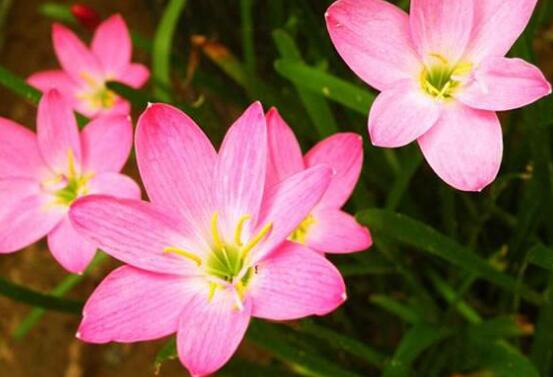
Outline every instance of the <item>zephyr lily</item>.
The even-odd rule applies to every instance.
[[[201,129],[181,111],[164,104],[152,104],[139,119],[135,143],[139,169],[151,203],[103,196],[91,196],[78,200],[71,209],[70,216],[76,228],[114,257],[128,264],[112,272],[100,285],[86,303],[77,337],[85,341],[95,343],[140,341],[154,339],[177,333],[177,348],[180,359],[193,376],[203,376],[214,372],[227,362],[241,342],[251,317],[279,320],[295,319],[311,315],[325,315],[345,301],[345,286],[339,271],[325,258],[308,247],[285,240],[311,211],[326,191],[332,174],[330,168],[320,165],[302,171],[265,190],[267,163],[267,128],[261,104],[255,102],[229,129],[218,154]]]
[[[337,0],[328,10],[326,15],[328,31],[337,50],[352,70],[368,84],[381,91],[370,112],[368,125],[372,144],[384,147],[401,147],[417,139],[424,156],[433,169],[445,182],[460,190],[479,191],[494,180],[499,170],[503,151],[501,127],[495,112],[509,110],[527,105],[551,93],[551,86],[538,68],[520,59],[504,57],[526,26],[538,0],[412,0],[410,16],[397,7],[383,0]]]
[[[49,248],[55,258],[67,271],[81,274],[95,254],[96,246],[80,236],[71,225],[68,215],[69,208],[75,199],[94,193],[101,193],[133,198],[140,198],[140,188],[132,179],[119,173],[128,157],[132,144],[132,127],[129,117],[121,115],[99,118],[89,123],[80,134],[73,114],[70,107],[55,89],[43,95],[38,108],[37,134],[7,119],[0,118],[0,203],[0,253],[12,253],[33,243],[47,235]]]
[[[323,164],[332,168],[333,175],[327,190],[313,209],[294,231],[289,239],[321,252],[334,253],[347,253],[365,250],[371,246],[372,240],[368,229],[356,222],[355,218],[340,209],[350,196],[359,178],[363,161],[363,154],[362,137],[354,133],[339,133],[329,137],[316,145],[303,157],[299,143],[292,130],[281,117],[277,110],[273,108],[268,112],[267,117],[269,144],[269,162],[267,176],[267,187],[318,164]]]
[[[129,102],[118,96],[106,87],[107,81],[116,81],[135,88],[141,88],[149,77],[149,71],[143,64],[131,63],[132,45],[128,29],[122,17],[118,14],[110,17],[100,24],[94,34],[90,49],[72,31],[60,24],[54,24],[52,32],[53,46],[62,70],[52,70],[35,73],[28,78],[28,83],[42,91],[55,88],[60,91],[75,110],[91,118],[109,114],[129,114],[130,110]]]

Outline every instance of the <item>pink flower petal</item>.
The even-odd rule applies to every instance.
[[[473,0],[411,0],[410,20],[411,34],[415,45],[420,55],[425,61],[429,58],[431,54],[439,54],[446,58],[452,63],[457,62],[463,55],[471,36],[474,7]],[[483,0],[476,0],[477,3]]]
[[[126,23],[120,14],[116,14],[103,21],[97,28],[92,39],[91,49],[93,53],[102,64],[104,72],[107,77],[116,77],[126,70],[131,61],[132,47],[130,36]]]
[[[285,242],[277,251],[257,265],[257,273],[252,278],[248,294],[252,301],[252,316],[273,320],[288,320],[297,319],[312,315],[325,315],[334,310],[346,300],[345,284],[338,270],[323,256],[301,245],[291,242]]]
[[[272,252],[275,247],[290,236],[297,227],[309,214],[313,209],[327,189],[331,178],[331,169],[325,166],[318,165],[304,170],[269,188],[260,213],[258,224],[261,226],[271,223],[272,229],[264,242],[260,245],[253,258],[255,260],[259,260],[265,255]]]
[[[475,0],[475,6],[474,23],[472,35],[467,54],[468,60],[477,63],[488,57],[501,57],[507,54],[507,53],[526,27],[537,3],[537,0]]]
[[[215,204],[213,200],[215,187],[213,182],[217,155],[210,141],[194,121],[181,111],[168,105],[162,104],[153,104],[139,118],[136,134],[136,150],[137,160],[142,179],[149,197],[152,202],[165,208],[180,212],[186,218],[194,219],[205,230],[209,230],[209,223],[215,210]]]
[[[383,91],[376,99],[370,111],[368,125],[371,141],[374,146],[394,148],[404,146],[412,142],[429,130],[436,122],[440,116],[441,108],[440,103],[429,96],[424,94],[420,88],[416,88],[411,82],[405,80]]]
[[[138,184],[131,178],[122,174],[110,172],[104,172],[94,177],[89,184],[89,194],[105,194],[121,198],[136,199],[141,199],[141,190]]]
[[[269,187],[294,174],[304,169],[303,155],[299,144],[293,132],[274,107],[266,115],[268,131],[269,155],[268,160],[266,187]]]
[[[102,76],[102,70],[100,64],[96,58],[76,35],[70,30],[61,24],[55,23],[52,29],[52,38],[55,52],[62,68],[66,72],[77,82],[81,82],[85,81],[83,75],[88,75],[94,78],[98,78]]]
[[[38,144],[42,155],[52,170],[58,173],[66,173],[69,167],[69,154],[71,154],[78,169],[82,160],[81,155],[81,146],[77,124],[72,110],[67,102],[58,91],[54,89],[49,91],[43,95],[38,106],[37,127]]]
[[[370,85],[379,90],[383,89],[397,80],[412,77],[422,68],[412,43],[411,39],[407,14],[395,6],[384,0],[338,0],[331,5],[326,14],[327,28],[336,49],[351,69],[360,77]]]
[[[4,118],[0,118],[0,179],[11,178],[39,178],[48,169],[43,161],[39,151],[36,135],[24,127],[10,120]]]
[[[76,337],[86,342],[93,343],[107,343],[112,341],[123,342],[133,342],[157,339],[176,332],[181,312],[189,300],[193,291],[189,288],[188,279],[178,276],[153,273],[125,265],[115,270],[108,275],[90,296],[83,310],[83,318]]]
[[[129,156],[132,146],[132,135],[133,131],[131,121],[129,116],[117,115],[115,116],[107,116],[98,118],[90,122],[83,130],[80,137],[82,147],[83,163],[82,162],[84,171],[101,172],[119,172],[123,167]]]
[[[232,356],[243,338],[249,324],[251,309],[251,303],[247,300],[243,305],[242,311],[238,309],[233,295],[221,290],[215,292],[213,299],[209,302],[207,291],[194,297],[184,308],[181,314],[177,336],[177,350],[181,361],[193,377],[206,376],[220,369]]]
[[[363,152],[362,137],[354,133],[338,133],[323,140],[313,147],[305,156],[305,164],[310,167],[322,164],[331,168],[333,173],[329,187],[320,201],[319,206],[339,208],[345,203],[353,191],[358,180],[361,171],[363,160]]]
[[[220,149],[217,170],[216,195],[218,195],[218,206],[221,210],[223,233],[233,232],[241,216],[249,215],[256,219],[262,201],[267,164],[267,128],[264,113],[260,102],[255,102],[237,119],[227,132]]]
[[[197,250],[196,244],[186,239],[186,235],[190,234],[183,222],[173,218],[157,209],[149,203],[136,200],[124,199],[101,195],[89,195],[74,202],[70,210],[70,218],[75,229],[105,252],[122,261],[136,267],[149,271],[171,274],[184,275],[197,274],[198,270],[195,262],[190,259],[164,252],[166,247],[177,247],[193,253]]]
[[[42,238],[55,227],[58,222],[62,220],[64,213],[51,207],[50,198],[41,193],[39,184],[36,181],[28,179],[8,179],[4,180],[0,180],[0,201],[3,205],[0,209],[0,254],[11,253],[19,250],[32,244]]]
[[[77,83],[63,70],[50,70],[46,71],[38,72],[30,76],[26,81],[32,86],[43,92],[46,92],[51,89],[58,89],[70,103],[76,102],[74,98],[75,93],[78,89]]]
[[[48,235],[48,246],[52,254],[61,266],[70,272],[80,274],[84,271],[91,261],[96,252],[96,247],[78,233],[74,229],[68,217],[65,217]]]
[[[498,118],[494,112],[473,109],[461,104],[451,104],[434,127],[419,139],[419,144],[428,162],[436,173],[447,183],[455,188],[465,191],[480,191],[496,178],[501,162],[503,149],[501,128]]]
[[[551,93],[551,85],[537,67],[517,58],[488,58],[481,63],[473,74],[475,78],[468,87],[462,89],[456,97],[468,106],[479,109],[497,111],[509,110],[525,106]]]
[[[326,253],[337,253],[341,254],[367,250],[372,244],[372,239],[369,230],[357,222],[354,217],[342,211],[335,209],[320,209],[313,212],[314,222],[308,229],[305,245],[315,250]]]
[[[135,63],[129,65],[117,78],[117,80],[131,87],[136,88],[140,88],[146,83],[150,76],[150,72],[148,68],[141,64]]]

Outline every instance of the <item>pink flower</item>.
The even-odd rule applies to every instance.
[[[128,157],[132,144],[132,126],[128,116],[116,115],[99,118],[89,123],[80,134],[73,114],[70,107],[55,89],[43,95],[38,108],[37,135],[20,125],[0,117],[0,209],[0,253],[12,253],[31,244],[48,234],[48,245],[54,257],[67,271],[81,274],[95,254],[96,246],[83,238],[75,231],[69,220],[68,214],[69,208],[75,199],[89,194],[100,193],[132,198],[140,198],[140,189],[132,179],[119,173]]]
[[[62,70],[55,70],[45,71],[34,74],[28,78],[29,84],[44,92],[54,87],[60,91],[75,110],[89,117],[111,114],[118,114],[127,115],[130,111],[130,106],[128,102],[105,87],[107,81],[117,81],[135,88],[141,88],[149,77],[149,70],[142,64],[131,63],[132,45],[128,30],[124,19],[117,13],[101,23],[95,31],[90,50],[71,30],[59,24],[54,24],[52,34],[54,49]]]
[[[310,212],[326,191],[331,175],[331,169],[321,165],[303,170],[264,192],[267,164],[267,131],[262,106],[255,102],[229,129],[218,154],[200,128],[181,111],[164,104],[153,104],[142,114],[137,128],[136,145],[138,165],[151,203],[93,195],[76,201],[70,213],[73,224],[108,253],[128,264],[112,272],[100,285],[88,300],[77,336],[84,341],[95,343],[140,341],[154,339],[177,333],[177,346],[180,359],[193,376],[203,376],[214,372],[227,362],[241,342],[251,317],[279,320],[295,319],[310,315],[323,315],[333,310],[345,300],[345,286],[339,271],[321,255],[299,244],[285,240]]]
[[[457,189],[469,191],[480,191],[495,179],[501,163],[503,149],[501,127],[495,112],[509,110],[527,105],[551,93],[551,86],[538,68],[520,59],[504,57],[529,21],[537,0],[411,0],[411,16],[384,0],[337,0],[328,10],[326,16],[329,33],[338,52],[354,72],[372,86],[381,91],[370,112],[368,126],[373,145],[385,147],[401,147],[417,139],[425,157],[436,173],[446,182]]]
[[[347,253],[365,250],[371,246],[372,240],[368,229],[358,224],[354,217],[340,210],[350,196],[359,178],[363,160],[363,149],[361,136],[353,133],[339,133],[327,138],[318,144],[303,156],[298,142],[293,132],[281,117],[277,110],[272,108],[267,115],[269,146],[269,162],[267,182],[268,187],[298,173],[318,164],[324,164],[332,168],[334,174],[326,191],[314,208],[293,233],[289,239],[321,252],[336,253]]]

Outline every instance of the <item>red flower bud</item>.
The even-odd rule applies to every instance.
[[[82,4],[75,4],[70,7],[71,12],[78,22],[89,30],[94,31],[101,21],[101,19],[99,15],[94,9],[89,6]]]

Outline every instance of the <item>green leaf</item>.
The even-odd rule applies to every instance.
[[[403,215],[384,210],[371,209],[362,211],[356,215],[359,222],[366,225],[375,233],[384,235],[409,245],[419,250],[440,258],[457,267],[462,268],[496,285],[512,292],[519,292],[523,298],[532,303],[538,305],[543,304],[543,297],[525,285],[519,284],[515,278],[494,268],[485,260],[479,257],[475,253],[426,225]]]
[[[141,110],[145,108],[149,102],[153,102],[157,101],[153,98],[146,92],[142,90],[135,89],[124,84],[117,82],[107,82],[107,87],[121,97],[125,98],[131,103],[134,108]]]
[[[531,249],[528,253],[529,262],[542,268],[549,270],[553,270],[553,250],[541,244],[538,244]]]
[[[247,74],[246,79],[246,86],[251,96],[255,96],[256,90],[255,91],[256,81],[256,62],[254,38],[253,14],[253,8],[254,0],[240,0],[241,24],[242,43],[244,63]]]
[[[408,323],[415,324],[421,322],[421,317],[417,311],[410,307],[392,298],[385,295],[372,295],[370,298],[370,302],[375,305],[383,309],[388,312],[397,316],[403,320]]]
[[[50,310],[74,314],[80,314],[82,309],[83,303],[78,301],[64,299],[51,295],[39,293],[17,284],[11,282],[0,277],[0,294],[16,301],[30,305],[39,307]]]
[[[320,137],[324,138],[338,132],[338,127],[333,114],[328,104],[324,98],[305,89],[301,86],[295,85],[298,94],[310,118],[317,130]],[[293,39],[289,34],[282,30],[276,30],[271,34],[282,58],[286,59],[290,61],[302,62],[301,54]]]
[[[347,352],[361,359],[378,368],[382,368],[386,359],[386,356],[380,352],[368,346],[359,340],[343,335],[329,328],[318,325],[312,320],[306,319],[301,322],[299,328],[302,332],[310,335],[315,338],[325,341],[331,346],[338,350]]]
[[[286,338],[283,334],[282,329],[277,329],[276,326],[260,321],[252,321],[247,335],[247,339],[261,348],[271,353],[272,355],[286,364],[298,374],[311,377],[359,377],[358,374],[348,371],[322,357],[316,356],[312,353],[296,347],[287,342]]]
[[[428,348],[446,338],[451,333],[447,330],[437,328],[436,326],[424,323],[420,323],[411,328],[402,339],[394,355],[383,372],[382,377],[406,377],[410,375],[409,372],[412,363],[416,360],[418,356]]]
[[[471,340],[467,345],[468,350],[465,355],[467,365],[477,365],[476,370],[482,373],[489,372],[487,375],[491,377],[541,377],[536,369],[528,359],[512,346],[503,341],[491,342],[485,339]]]
[[[184,9],[187,2],[186,0],[170,0],[163,13],[153,41],[152,68],[152,75],[154,86],[154,94],[163,101],[168,102],[172,102],[171,85],[171,53],[174,35],[180,15]]]
[[[12,92],[21,97],[36,105],[39,101],[41,97],[41,92],[26,83],[25,80],[14,74],[5,68],[0,65],[0,84]]]
[[[490,340],[526,336],[530,335],[533,330],[531,325],[520,322],[516,316],[502,316],[468,326],[467,335],[475,339],[485,339]]]
[[[57,20],[69,24],[74,25],[77,23],[75,18],[71,11],[69,6],[62,4],[48,2],[40,5],[39,8],[39,12],[43,15],[52,19]]]
[[[275,68],[279,74],[288,79],[298,86],[324,97],[328,98],[362,114],[367,115],[369,109],[376,96],[371,92],[330,74],[290,59],[282,59],[275,62]]]

